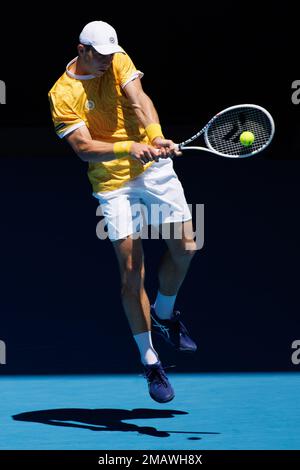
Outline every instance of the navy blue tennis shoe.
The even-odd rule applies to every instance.
[[[144,365],[144,376],[147,380],[148,384],[149,393],[152,399],[160,403],[165,403],[170,401],[174,398],[175,394],[173,389],[168,379],[160,361],[152,365]]]
[[[165,341],[173,346],[177,351],[184,352],[188,352],[195,353],[197,349],[197,345],[190,336],[188,331],[183,322],[179,320],[180,315],[180,311],[174,311],[171,318],[167,320],[163,320],[158,317],[155,312],[154,306],[151,306],[152,332],[156,334],[161,336]]]

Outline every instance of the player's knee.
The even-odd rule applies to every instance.
[[[176,251],[172,253],[172,258],[173,256],[174,261],[181,262],[186,262],[192,259],[198,250],[197,251],[197,246],[195,242],[192,239],[191,241],[187,241],[183,243],[182,244]]]
[[[138,294],[143,289],[144,285],[144,271],[143,267],[128,267],[123,271],[122,280],[121,291],[122,295],[130,293],[131,294]]]

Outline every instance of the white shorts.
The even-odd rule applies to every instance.
[[[102,214],[105,220],[109,239],[115,241],[142,231],[144,224],[158,227],[161,223],[183,222],[192,219],[192,216],[184,194],[183,188],[173,168],[173,159],[167,158],[154,163],[143,173],[137,177],[125,183],[121,188],[111,191],[93,193],[93,196],[99,199]]]

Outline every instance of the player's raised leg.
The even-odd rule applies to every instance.
[[[174,308],[176,297],[188,271],[191,261],[196,251],[196,244],[193,238],[193,229],[192,220],[189,221],[177,223],[172,223],[168,229],[162,225],[159,230],[163,233],[170,233],[170,236],[165,238],[166,243],[168,247],[161,260],[158,273],[159,283],[159,288],[155,304],[151,307],[152,325],[152,330],[161,336],[178,350],[186,352],[196,352],[197,346],[190,336],[184,324],[179,320],[180,312]]]

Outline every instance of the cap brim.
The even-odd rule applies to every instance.
[[[100,46],[93,45],[93,48],[99,53],[103,55],[107,55],[115,53],[121,53],[126,54],[125,51],[118,45],[110,44],[108,45],[98,45]]]

